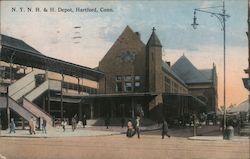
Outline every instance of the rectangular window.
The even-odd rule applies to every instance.
[[[175,82],[171,81],[171,93],[174,93],[174,83]]]
[[[126,82],[125,85],[125,91],[128,92],[132,91],[132,83],[130,82]]]
[[[176,83],[174,83],[174,93],[178,93],[178,84]]]
[[[132,81],[132,76],[125,76],[125,79],[123,80],[128,81]]]
[[[140,81],[141,79],[141,77],[139,76],[135,76],[135,81]]]
[[[116,81],[121,81],[122,80],[122,76],[118,75],[117,77],[116,75]]]
[[[122,92],[122,82],[117,82],[116,85],[116,92]]]
[[[0,70],[0,79],[4,79],[5,77],[5,67],[2,67],[1,65]]]
[[[170,79],[168,78],[166,78],[166,83],[170,85]]]
[[[140,87],[140,82],[135,82],[135,87]]]

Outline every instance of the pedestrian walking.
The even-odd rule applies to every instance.
[[[63,130],[63,132],[65,132],[65,128],[67,123],[65,119],[63,119],[61,123]]]
[[[198,118],[195,112],[193,114],[193,119],[192,117],[193,121],[193,136],[196,136],[197,134],[197,128],[198,122]]]
[[[172,137],[168,134],[168,124],[166,120],[163,120],[162,125],[162,138],[163,140],[165,135],[169,137],[168,138]]]
[[[74,116],[71,121],[72,127],[72,131],[75,131],[76,127],[76,122],[77,124],[75,117],[76,116]]]
[[[11,118],[10,126],[10,130],[9,133],[13,132],[14,134],[15,132],[15,128],[16,128],[14,120],[14,118]]]
[[[135,128],[138,138],[139,140],[140,138],[140,118],[141,117],[137,116],[136,121]]]
[[[110,119],[108,115],[106,119],[105,118],[105,123],[106,129],[109,129],[110,121]]]
[[[83,128],[86,128],[84,127],[88,124],[87,123],[86,115],[84,113],[83,118],[82,124],[83,122]]]
[[[36,121],[37,123],[36,118],[33,118],[33,133],[36,134],[36,125],[37,127],[36,123],[37,125]]]
[[[35,134],[36,134],[35,130],[36,126],[36,119],[32,117],[34,116],[32,116],[29,121],[30,133],[30,135]]]
[[[46,128],[47,122],[43,116],[42,121],[42,132],[46,134]]]

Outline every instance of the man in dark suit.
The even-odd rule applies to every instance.
[[[167,120],[163,120],[162,125],[162,138],[163,140],[165,135],[169,137],[167,138],[170,138],[170,135],[168,133],[168,125],[166,121]]]

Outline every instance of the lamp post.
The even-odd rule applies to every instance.
[[[247,19],[248,25],[248,32],[246,32],[248,40],[248,68],[243,71],[247,74],[248,74],[248,78],[243,79],[243,83],[244,83],[245,87],[248,89],[249,93],[248,98],[249,106],[248,113],[250,117],[250,81],[249,83],[250,79],[250,40],[249,36],[250,30],[250,0],[248,0],[248,21]],[[245,83],[244,80],[246,81]],[[249,119],[248,121],[250,122]]]
[[[225,36],[226,30],[226,24],[225,21],[227,20],[225,19],[230,17],[227,13],[226,15],[225,4],[223,0],[223,4],[222,6],[218,6],[202,8],[198,8],[194,9],[194,13],[193,24],[191,24],[195,30],[199,24],[197,23],[196,12],[201,12],[210,14],[212,17],[216,17],[219,21],[221,25],[223,33],[223,67],[224,65],[223,70],[224,79],[223,86],[224,84],[223,94],[224,98],[223,99],[224,110],[223,119],[224,120],[223,127],[223,134],[226,127],[226,51],[225,40],[226,34]],[[222,8],[221,12],[214,12],[208,10],[210,9],[214,9],[217,8]]]
[[[0,135],[1,137],[2,124],[1,120],[2,122],[1,117],[2,119],[1,114],[1,108],[0,111]],[[1,66],[1,56],[2,48],[1,39],[0,41],[0,68]],[[0,82],[1,86],[3,82],[2,71],[0,75],[2,76],[0,76],[1,80],[0,78],[1,81]]]

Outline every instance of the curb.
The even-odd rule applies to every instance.
[[[75,137],[91,137],[104,136],[119,135],[123,132],[117,132],[115,133],[111,133],[96,135],[73,135],[57,136],[56,135],[50,136],[36,136],[34,135],[30,136],[26,135],[28,136],[24,135],[12,135],[14,136],[8,135],[0,135],[0,138],[45,138],[43,139],[50,138],[60,138]]]
[[[18,135],[12,136],[4,135],[0,135],[0,138],[50,138],[46,136],[26,136]]]
[[[197,136],[195,137],[188,137],[188,140],[192,140],[205,141],[224,141],[239,142],[249,142],[250,140],[249,138],[239,137],[233,137],[233,138],[229,140],[223,139],[223,137],[221,136],[217,136],[217,138],[214,138],[214,135],[213,137],[211,136],[206,136],[208,137],[205,136],[201,137]]]
[[[202,137],[204,138],[200,137],[202,138],[196,137],[188,137],[188,140],[193,140],[206,141],[223,141],[223,138],[222,137],[218,139],[219,138],[215,139],[217,138],[211,138],[207,137],[209,138],[206,138]]]

